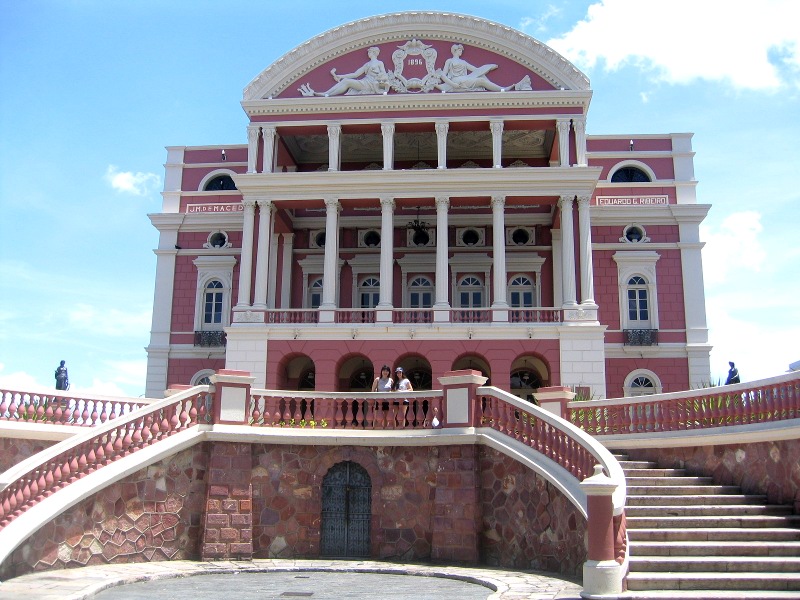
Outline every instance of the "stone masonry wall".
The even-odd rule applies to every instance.
[[[0,438],[0,472],[3,472],[40,451],[53,445],[58,442],[42,440],[30,440],[14,438]]]
[[[200,555],[201,519],[206,493],[206,475],[208,466],[208,452],[205,444],[200,444],[133,474],[72,507],[45,525],[18,548],[6,563],[2,578],[19,575],[33,571],[112,563],[144,562],[165,560],[198,559]]]
[[[577,508],[551,484],[526,467],[490,448],[479,447],[481,479],[482,524],[481,529],[481,563],[498,567],[540,570],[562,574],[566,576],[579,577],[587,555],[586,536],[586,520]]]
[[[765,494],[769,503],[793,505],[795,514],[800,514],[800,440],[789,440],[741,444],[678,448],[641,449],[628,451],[632,460],[654,460],[661,468],[686,468],[689,474],[711,476],[718,485],[739,485],[746,494]]]

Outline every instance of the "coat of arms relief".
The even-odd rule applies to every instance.
[[[335,68],[330,71],[335,82],[333,86],[324,92],[317,92],[307,83],[300,86],[299,90],[304,97],[321,96],[387,94],[391,90],[397,93],[462,92],[532,90],[530,77],[526,76],[516,84],[501,86],[490,80],[488,74],[498,68],[497,64],[488,64],[476,67],[463,58],[464,46],[456,43],[451,48],[452,57],[446,60],[441,70],[436,68],[437,50],[415,38],[398,47],[392,54],[393,70],[386,70],[384,63],[379,59],[380,49],[374,46],[367,50],[368,60],[364,65],[352,73],[338,74]],[[407,66],[415,71],[403,73]]]

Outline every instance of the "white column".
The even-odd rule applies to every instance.
[[[580,260],[581,294],[581,304],[595,307],[593,281],[592,245],[591,232],[590,207],[590,196],[579,196],[578,201]]]
[[[395,203],[392,197],[380,197],[381,211],[381,237],[380,260],[380,296],[378,308],[391,309],[393,306],[392,300],[393,284],[393,238],[394,224],[393,222]]]
[[[504,216],[505,196],[493,196],[491,200],[492,214],[493,238],[493,272],[494,270],[493,282],[494,300],[492,304],[492,308],[507,308],[507,283],[505,247],[505,233]],[[500,320],[507,320],[507,314],[505,319]]]
[[[438,122],[435,124],[435,128],[437,139],[437,143],[438,169],[447,169],[447,137],[449,128],[449,124],[446,122]]]
[[[282,233],[283,243],[282,270],[281,285],[280,308],[285,309],[290,308],[291,300],[292,269],[293,257],[293,243],[294,233]]]
[[[383,170],[393,170],[394,166],[394,141],[395,123],[382,123],[381,126],[383,145]]]
[[[262,172],[269,173],[273,172],[275,143],[276,129],[274,126],[262,126],[263,146],[264,150],[263,155]]]
[[[341,125],[337,124],[332,124],[327,126],[329,141],[329,152],[328,171],[339,171],[341,160],[340,154],[341,144]]]
[[[559,205],[561,212],[562,250],[562,259],[563,273],[562,277],[563,291],[563,306],[576,306],[575,258],[574,247],[573,214],[573,196],[560,196]]]
[[[556,126],[558,135],[559,149],[560,166],[565,167],[569,166],[569,143],[570,121],[569,119],[556,119]]]
[[[275,233],[275,218],[276,206],[272,204],[271,209],[271,213],[269,233],[270,246],[268,263],[267,294],[267,307],[273,310],[276,306],[275,302],[277,285],[277,269],[278,247],[278,237]]]
[[[240,259],[239,287],[237,309],[250,308],[251,277],[252,269],[253,238],[254,228],[254,218],[256,201],[245,197],[242,202],[243,204],[243,210],[242,247]]]
[[[502,144],[503,122],[502,120],[492,120],[490,123],[490,128],[492,135],[493,163],[494,168],[502,168]]]
[[[329,197],[325,199],[326,213],[326,230],[323,273],[323,296],[320,309],[336,309],[337,270],[338,254],[338,217],[340,209],[340,205],[337,198]]]
[[[248,125],[247,129],[248,147],[248,160],[247,173],[256,173],[256,164],[258,152],[259,126],[255,125]]]
[[[587,166],[586,149],[586,122],[585,118],[577,118],[573,120],[573,127],[575,132],[576,144],[577,166]]]
[[[259,210],[258,227],[258,239],[256,251],[256,266],[254,302],[252,307],[264,310],[267,308],[268,272],[268,266],[271,240],[272,202],[268,200],[264,199],[258,201]]]
[[[437,216],[436,245],[435,293],[436,299],[435,306],[434,317],[435,321],[449,321],[449,313],[450,305],[448,301],[448,264],[449,252],[448,229],[448,213],[450,202],[448,197],[440,196],[435,199]]]

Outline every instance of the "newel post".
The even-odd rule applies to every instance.
[[[439,380],[443,393],[443,411],[442,424],[443,428],[479,426],[479,414],[477,408],[477,388],[485,384],[487,378],[482,376],[479,371],[473,370],[448,371]]]
[[[212,412],[212,423],[238,424],[247,424],[251,387],[255,379],[246,371],[222,369],[218,371],[210,377],[211,381],[215,388]]]
[[[540,408],[569,421],[569,416],[568,403],[573,400],[576,394],[568,387],[557,386],[553,387],[542,387],[535,393],[535,397],[539,404]]]
[[[587,496],[587,517],[588,555],[583,567],[583,589],[581,597],[591,599],[604,599],[615,598],[622,593],[623,567],[615,559],[612,495],[618,486],[613,480],[606,476],[601,465],[596,465],[594,475],[581,482],[580,486]]]

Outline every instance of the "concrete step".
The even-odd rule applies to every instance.
[[[741,489],[737,486],[707,485],[684,485],[656,486],[638,483],[634,483],[629,480],[627,483],[627,493],[634,495],[708,495],[731,494],[741,494]]]
[[[711,477],[695,476],[657,476],[631,477],[626,475],[626,482],[628,486],[640,487],[645,486],[663,487],[668,486],[713,486],[713,480]]]
[[[685,469],[670,469],[648,468],[631,468],[623,467],[623,471],[627,479],[645,477],[687,477]]]
[[[786,556],[766,557],[733,556],[630,556],[630,570],[637,573],[646,572],[724,572],[728,573],[781,572],[800,573],[800,557],[795,556],[791,557]]]
[[[650,461],[640,461],[622,460],[618,460],[623,469],[624,470],[628,468],[657,468],[658,466],[656,462]]]
[[[696,573],[668,572],[661,573],[653,572],[646,573],[629,573],[627,581],[629,590],[727,590],[787,591],[794,590],[800,591],[800,574],[796,573],[773,572],[753,573],[723,573],[701,572]]]
[[[643,529],[680,528],[684,529],[697,528],[769,528],[784,527],[791,528],[800,525],[800,517],[793,516],[747,515],[733,515],[731,516],[668,516],[646,517],[631,516],[626,518],[627,529]]]
[[[626,502],[627,506],[626,511],[631,507],[656,505],[660,506],[693,505],[697,506],[704,505],[761,505],[766,504],[766,496],[735,494],[708,494],[706,495],[628,495]]]
[[[708,541],[753,542],[770,543],[777,542],[800,541],[800,529],[775,527],[769,528],[712,527],[708,528],[662,528],[634,529],[628,528],[627,533],[632,546],[641,541],[656,541],[669,542],[690,541],[697,542]]]
[[[800,541],[777,541],[765,542],[764,540],[752,541],[638,541],[630,546],[630,556],[680,556],[690,560],[697,556],[726,556],[749,557],[800,557]]]
[[[632,517],[665,517],[688,516],[753,516],[757,515],[782,516],[792,516],[792,507],[784,505],[760,505],[756,504],[746,505],[735,504],[723,505],[706,504],[694,505],[689,503],[681,505],[634,505],[625,507],[628,520]]]
[[[798,600],[800,596],[797,591],[777,591],[751,590],[747,591],[727,590],[669,590],[665,591],[657,590],[639,590],[625,592],[617,597],[621,600],[737,600],[743,599],[750,600]]]

